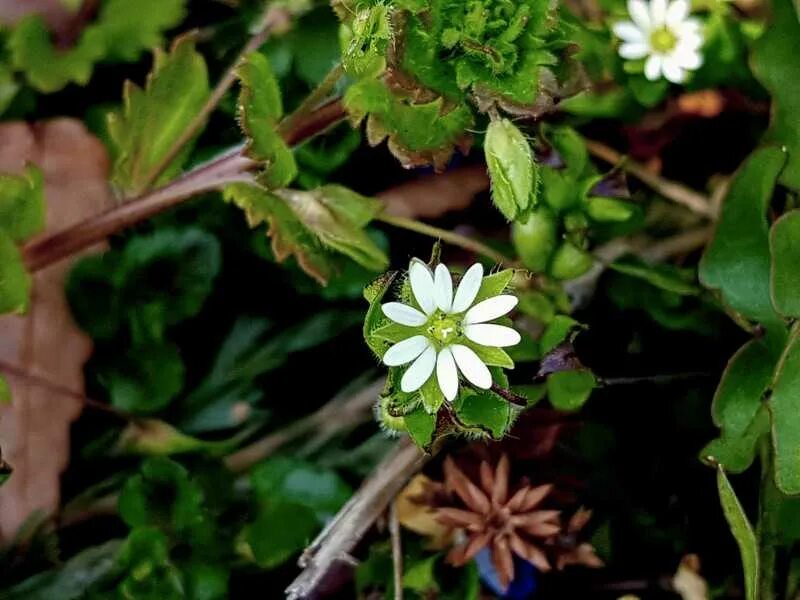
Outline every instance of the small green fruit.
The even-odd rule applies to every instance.
[[[627,220],[635,213],[635,207],[630,203],[619,199],[603,197],[591,197],[588,199],[586,211],[590,218],[598,222],[622,222]]]
[[[517,222],[512,225],[512,240],[516,250],[524,265],[533,271],[540,272],[545,270],[557,242],[557,233],[558,223],[554,214],[546,207],[539,207],[532,212],[526,222],[522,223]]]
[[[594,261],[592,255],[576,246],[572,242],[564,241],[555,252],[550,268],[550,273],[554,278],[563,280],[575,278],[585,273],[592,265]]]

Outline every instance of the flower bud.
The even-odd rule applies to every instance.
[[[593,263],[593,258],[591,254],[573,244],[571,241],[565,241],[556,249],[550,268],[550,273],[554,278],[563,280],[570,279],[577,277],[589,270]]]
[[[492,195],[494,203],[508,220],[513,221],[535,204],[538,185],[538,169],[528,142],[520,130],[509,119],[493,120],[489,125],[485,138],[484,149],[492,185]]]
[[[586,212],[592,220],[599,222],[620,222],[628,220],[634,214],[635,208],[631,203],[616,198],[600,197],[595,196],[588,198]]]
[[[546,269],[549,259],[557,243],[557,229],[558,225],[555,215],[546,207],[542,206],[533,211],[525,223],[516,222],[512,226],[512,240],[516,250],[524,265],[534,271],[540,272]]]

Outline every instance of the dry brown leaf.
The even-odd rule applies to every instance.
[[[421,504],[414,499],[424,494],[426,487],[431,485],[432,481],[423,474],[416,474],[397,497],[397,512],[399,523],[406,528],[428,538],[429,547],[436,549],[443,549],[452,544],[453,530],[441,524],[436,518],[436,513],[427,506]]]
[[[81,411],[81,403],[73,398],[56,394],[15,377],[7,377],[12,391],[12,404],[0,408],[0,445],[3,449],[3,456],[14,468],[14,474],[0,490],[0,542],[7,541],[31,512],[38,509],[50,513],[57,509],[59,502],[59,477],[67,463],[69,455],[69,426]],[[109,206],[112,199],[107,183],[109,164],[105,148],[79,121],[64,118],[31,125],[19,122],[0,124],[0,172],[20,172],[28,162],[36,165],[43,171],[47,208],[47,229],[51,231],[79,222]],[[84,388],[82,368],[91,351],[91,342],[74,324],[62,289],[70,265],[69,261],[62,261],[38,272],[34,277],[31,307],[27,315],[0,317],[0,360],[81,394]]]
[[[688,554],[682,558],[677,571],[672,580],[672,585],[674,589],[680,596],[684,600],[708,600],[709,596],[707,583],[704,578],[700,575],[700,561],[698,556],[694,554]]]
[[[462,210],[468,206],[477,194],[488,189],[490,182],[484,165],[473,165],[452,170],[442,174],[425,176],[399,185],[379,193],[377,197],[384,201],[387,214],[410,218],[437,218],[450,211]]]

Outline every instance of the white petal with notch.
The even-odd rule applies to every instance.
[[[414,296],[420,306],[425,313],[429,316],[434,311],[436,307],[433,294],[434,286],[434,281],[432,273],[426,264],[416,258],[411,260],[409,268],[409,279]]]
[[[468,310],[464,317],[463,322],[466,324],[484,323],[500,317],[508,313],[517,305],[518,301],[517,297],[510,295],[499,295],[487,299],[477,304]]]
[[[517,331],[509,327],[493,324],[471,324],[464,327],[464,333],[468,339],[478,344],[493,347],[504,347],[516,345],[521,341],[521,336]]]
[[[405,372],[401,379],[401,389],[403,392],[410,393],[415,391],[422,387],[432,374],[436,363],[436,352],[433,346],[429,346],[422,353],[411,365]]]
[[[420,334],[401,341],[390,347],[383,356],[383,362],[388,366],[398,366],[409,363],[416,358],[427,348],[431,345],[428,339]]]
[[[447,400],[451,402],[456,398],[458,391],[458,374],[455,361],[452,353],[450,347],[445,347],[439,353],[437,357],[436,371],[438,384],[440,389]]]
[[[490,371],[473,350],[464,345],[457,344],[450,346],[452,354],[459,369],[467,380],[478,388],[485,389],[489,389],[492,384],[492,379]]]
[[[436,267],[434,274],[434,287],[433,296],[437,307],[444,312],[450,312],[453,301],[453,297],[452,278],[449,271],[445,265],[441,263]]]
[[[451,309],[451,313],[460,313],[466,311],[471,305],[477,295],[482,283],[484,270],[482,264],[476,263],[471,266],[465,273],[460,282],[454,297]]]

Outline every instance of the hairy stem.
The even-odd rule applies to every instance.
[[[219,189],[230,183],[255,181],[249,172],[257,167],[258,163],[242,155],[243,146],[237,146],[209,162],[195,168],[169,183],[64,230],[33,239],[22,248],[25,264],[30,271],[36,271],[88,247],[110,236],[164,211],[200,193]],[[337,100],[326,104],[296,123],[296,128],[285,133],[284,138],[289,145],[295,145],[327,129],[344,118],[344,109]]]
[[[195,137],[236,80],[236,68],[247,55],[255,51],[266,42],[273,31],[287,28],[290,17],[286,10],[278,7],[271,6],[266,9],[258,28],[225,72],[211,93],[208,99],[160,161],[156,163],[144,181],[144,189],[150,188],[183,148],[188,143]]]
[[[513,265],[515,261],[501,253],[478,241],[460,234],[423,223],[414,219],[390,215],[383,213],[376,217],[377,220],[396,227],[412,231],[438,239],[484,256],[498,263]]]
[[[679,183],[664,178],[651,172],[643,165],[626,157],[612,148],[593,140],[585,139],[586,146],[590,154],[602,160],[618,167],[641,181],[652,189],[666,198],[684,206],[708,219],[714,220],[716,216],[712,202],[709,198]]]

